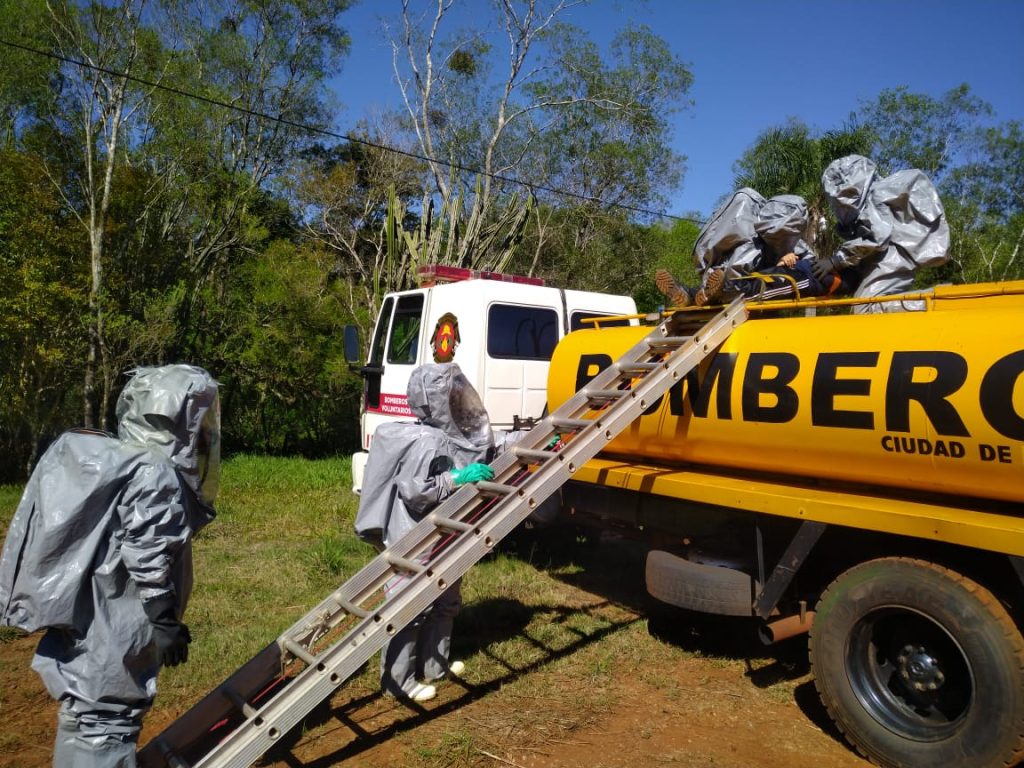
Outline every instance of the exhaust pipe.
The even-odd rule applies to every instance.
[[[758,628],[758,636],[764,645],[771,645],[780,641],[808,632],[812,624],[815,612],[810,610],[763,624]]]

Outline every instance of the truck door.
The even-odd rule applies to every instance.
[[[491,416],[493,426],[511,428],[513,416],[540,418],[543,414],[547,399],[547,376],[550,358],[559,339],[559,313],[551,307],[527,306],[509,303],[495,303],[488,306],[486,352],[487,356],[484,394],[485,406]]]
[[[371,436],[379,423],[398,417],[413,417],[407,405],[406,393],[409,376],[416,364],[421,346],[422,322],[425,299],[424,292],[415,292],[387,298],[383,303],[371,347],[369,361],[361,371],[365,381],[366,406],[363,433],[364,448],[368,449]]]

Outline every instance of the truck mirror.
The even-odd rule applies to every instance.
[[[357,363],[361,360],[358,329],[353,325],[348,325],[344,327],[344,350],[346,362],[352,365]]]

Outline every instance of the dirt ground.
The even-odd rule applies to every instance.
[[[594,613],[605,621],[607,629],[518,670],[511,669],[478,685],[455,680],[440,686],[440,696],[417,713],[379,695],[367,682],[356,680],[310,718],[303,733],[292,734],[264,763],[282,768],[344,766],[505,766],[524,768],[610,768],[659,765],[788,768],[868,765],[844,744],[819,704],[806,664],[805,645],[799,638],[761,651],[733,624],[714,622],[681,623],[676,616],[648,618],[582,592],[581,601],[593,599]],[[49,764],[56,708],[28,667],[37,638],[21,636],[0,645],[0,765],[35,768]],[[157,708],[146,721],[143,742],[159,732],[177,714]],[[660,649],[651,667],[626,660],[638,643]],[[595,670],[589,679],[578,671],[589,666]]]

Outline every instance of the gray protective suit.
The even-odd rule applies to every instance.
[[[927,176],[918,170],[903,170],[884,178],[878,178],[876,165],[867,157],[852,155],[836,159],[826,169],[822,178],[823,187],[838,224],[838,230],[845,240],[831,260],[837,269],[853,268],[858,274],[859,282],[854,297],[872,297],[902,293],[911,290],[916,268],[944,264],[948,259],[950,234],[939,195]],[[860,305],[853,310],[858,313],[873,313],[923,309],[923,302],[888,302]]]
[[[760,211],[766,200],[761,194],[750,188],[741,188],[716,210],[700,232],[694,246],[693,257],[696,268],[703,276],[709,268],[718,267],[726,270],[726,280],[745,276],[753,269],[761,254],[761,248],[755,243],[756,235],[754,227]]]
[[[30,479],[9,528],[0,563],[0,616],[4,624],[31,631],[47,627],[32,664],[52,696],[60,701],[54,766],[135,766],[135,747],[143,716],[153,702],[160,659],[157,624],[146,614],[153,605],[167,605],[170,623],[180,622],[192,589],[191,537],[212,519],[219,465],[219,415],[216,382],[201,368],[179,365],[137,369],[118,400],[119,436],[77,430],[63,434],[44,453]]]
[[[802,239],[810,220],[807,203],[801,196],[786,194],[771,197],[761,206],[753,226],[754,231],[761,242],[761,257],[753,266],[758,270],[775,267],[780,258],[789,253],[794,253],[798,259],[815,258],[811,247]]]
[[[355,525],[358,536],[382,546],[391,546],[456,489],[450,470],[490,460],[495,445],[487,413],[478,394],[455,363],[422,365],[412,372],[408,387],[408,405],[419,421],[381,424],[373,436]],[[426,611],[391,639],[381,653],[381,680],[384,690],[400,696],[407,695],[417,686],[417,676],[428,682],[446,674],[453,621],[461,606],[460,584],[456,582]],[[406,585],[407,578],[395,575],[384,588],[390,598]]]

